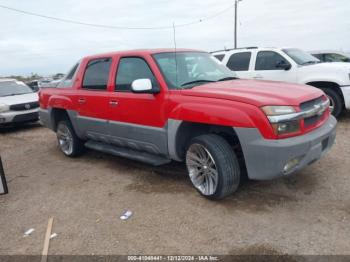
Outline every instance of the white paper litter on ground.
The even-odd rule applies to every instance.
[[[52,235],[51,233],[50,239],[52,239],[58,236],[58,234],[57,233],[53,233]]]
[[[128,210],[126,210],[120,217],[121,220],[125,220],[129,219],[132,215],[133,214],[132,211]]]
[[[24,237],[26,237],[32,234],[35,230],[34,228],[31,228],[24,233]]]

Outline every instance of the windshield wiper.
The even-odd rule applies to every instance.
[[[191,81],[183,84],[181,85],[182,87],[188,85],[195,84],[195,83],[210,82],[215,82],[217,81],[209,80],[194,80],[196,81]]]
[[[238,77],[227,77],[223,78],[216,81],[225,81],[239,79]]]
[[[319,63],[319,61],[309,61],[302,63],[302,65],[313,64]]]

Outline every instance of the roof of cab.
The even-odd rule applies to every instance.
[[[204,51],[192,49],[178,48],[179,49],[171,48],[160,48],[158,49],[143,49],[127,50],[111,52],[86,56],[85,58],[102,58],[116,56],[116,55],[135,56],[149,54],[167,53],[172,52],[206,52]]]

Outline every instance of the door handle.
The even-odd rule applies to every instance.
[[[118,105],[118,101],[114,100],[110,100],[109,102],[110,106],[114,107]]]
[[[257,79],[263,79],[263,76],[261,75],[256,75],[252,78]]]
[[[85,98],[79,98],[78,101],[79,104],[85,104],[86,101]]]

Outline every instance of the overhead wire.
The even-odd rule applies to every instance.
[[[46,19],[54,20],[60,22],[80,25],[93,27],[110,29],[125,30],[158,30],[173,29],[174,25],[166,26],[159,26],[153,27],[149,26],[145,27],[131,26],[123,26],[113,25],[97,24],[93,23],[85,22],[69,19],[57,17],[36,13],[29,11],[19,9],[3,5],[0,4],[0,8],[27,15],[34,16]],[[175,27],[179,28],[181,27],[185,27],[201,23],[215,18],[227,12],[235,6],[233,4],[219,12],[209,16],[199,19],[194,20],[191,22],[179,24],[176,24]]]

